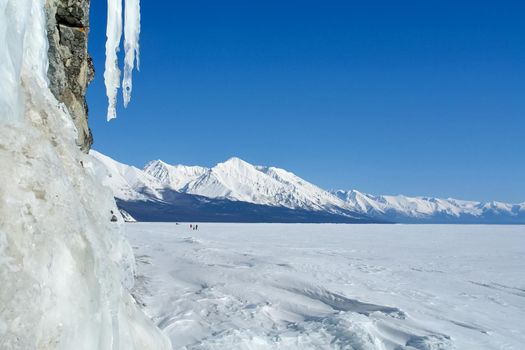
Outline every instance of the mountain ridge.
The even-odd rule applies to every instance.
[[[96,151],[90,153],[103,164],[109,175],[102,181],[112,189],[119,204],[135,218],[144,219],[139,210],[146,211],[148,205],[155,206],[155,220],[162,218],[161,211],[170,212],[170,217],[183,221],[183,216],[176,214],[173,210],[186,211],[176,202],[183,198],[195,211],[207,212],[206,217],[221,221],[221,216],[212,215],[208,208],[213,207],[231,222],[235,219],[245,222],[241,210],[247,211],[246,215],[266,223],[263,213],[267,213],[269,222],[292,222],[295,210],[298,222],[308,222],[307,218],[310,214],[314,222],[346,222],[374,222],[423,223],[480,223],[525,224],[525,203],[513,204],[497,202],[483,202],[420,196],[416,197],[366,194],[355,190],[327,191],[286,170],[277,167],[253,165],[237,157],[232,157],[212,167],[172,165],[160,160],[149,161],[142,170],[116,161]],[[190,214],[193,220],[198,219],[198,212]],[[238,211],[233,214],[228,211]]]

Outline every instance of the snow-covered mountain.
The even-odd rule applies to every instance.
[[[213,198],[223,198],[232,200],[264,205],[284,207],[294,209],[302,209],[342,213],[341,209],[346,210],[345,203],[338,198],[318,187],[313,185],[282,169],[255,166],[237,158],[232,158],[209,169],[180,189],[182,192]]]
[[[155,219],[161,217],[162,211],[179,212],[183,209],[182,202],[189,206],[194,206],[194,210],[211,212],[215,210],[233,221],[230,211],[235,211],[236,217],[241,217],[245,209],[247,216],[256,214],[259,221],[269,212],[273,216],[267,220],[292,221],[283,217],[299,210],[301,223],[309,215],[317,216],[316,222],[341,222],[335,216],[379,222],[426,223],[525,223],[525,203],[515,205],[496,202],[487,203],[426,197],[386,196],[378,196],[362,193],[357,190],[328,192],[288,171],[274,167],[256,166],[234,157],[211,168],[196,166],[171,165],[159,160],[149,162],[143,170],[120,163],[96,151],[91,151],[92,155],[105,165],[108,172],[103,182],[113,189],[115,196],[122,204],[134,202],[133,208],[126,206],[133,216],[137,216],[138,207],[135,202],[155,202]],[[267,208],[287,208],[286,213],[277,211]],[[242,206],[238,203],[251,204],[255,206]],[[329,216],[318,217],[320,212]],[[198,217],[198,213],[192,212],[193,217]]]
[[[365,214],[371,217],[394,222],[438,222],[486,223],[525,223],[525,203],[517,204],[510,204],[498,202],[483,202],[459,200],[451,198],[446,199],[430,197],[409,197],[401,195],[394,196],[388,195],[374,195],[362,193],[356,190],[345,191],[340,190],[331,192],[346,203],[347,205],[357,212]]]
[[[145,173],[157,179],[163,186],[179,192],[213,198],[218,198],[263,205],[278,206],[294,209],[302,209],[333,212],[339,213],[342,209],[347,210],[345,203],[339,198],[283,169],[272,167],[255,166],[235,157],[218,164],[212,168],[208,168],[196,166],[170,165],[160,160],[153,161],[147,164],[144,169]]]
[[[156,160],[148,163],[143,170],[147,174],[157,179],[164,187],[168,187],[178,191],[182,190],[190,183],[206,173],[209,169],[204,167],[196,166],[172,165],[166,163],[160,160]]]
[[[120,208],[131,214],[134,218],[151,221],[181,221],[185,220],[266,222],[377,222],[360,213],[356,213],[346,208],[344,201],[282,169],[254,166],[238,158],[232,158],[211,168],[168,164],[160,160],[151,161],[142,169],[120,163],[96,151],[91,151],[91,155],[104,165],[106,173],[101,175],[103,183],[112,188]]]
[[[116,161],[109,157],[94,150],[90,150],[90,154],[105,166],[104,167],[108,173],[100,175],[104,184],[112,189],[115,197],[122,200],[147,200],[153,198],[158,199],[163,198],[159,191],[164,187],[163,183],[157,178],[140,169]]]

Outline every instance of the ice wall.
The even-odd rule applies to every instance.
[[[49,89],[46,75],[47,67],[47,42],[45,32],[44,0],[0,0],[0,114],[0,349],[170,349],[169,341],[138,308],[128,291],[133,282],[134,261],[132,251],[121,231],[122,221],[110,192],[100,184],[97,178],[100,169],[93,159],[79,150],[75,142],[76,131],[66,108],[57,101]],[[119,222],[111,222],[112,211],[118,216]]]

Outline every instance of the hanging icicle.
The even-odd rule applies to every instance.
[[[132,74],[136,59],[137,69],[139,71],[139,45],[140,23],[140,0],[125,0],[125,41],[124,45],[125,51],[125,63],[124,67],[123,90],[124,105],[126,108],[129,102],[130,102],[132,89]]]
[[[108,0],[108,12],[107,31],[105,71],[104,76],[108,101],[108,106],[107,121],[116,118],[117,93],[120,86],[120,79],[121,73],[118,64],[118,54],[120,47],[122,36],[122,22],[123,18],[122,13],[122,0]],[[124,75],[122,84],[123,90],[124,105],[126,108],[130,101],[132,88],[132,74],[136,61],[138,69],[139,63],[139,46],[140,24],[140,0],[125,0],[124,19],[124,31],[125,39],[124,46],[125,52]]]

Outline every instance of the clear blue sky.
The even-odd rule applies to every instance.
[[[353,188],[376,194],[428,195],[480,200],[525,202],[525,1],[395,1],[309,0],[219,1],[158,1],[142,0],[141,73],[135,74],[132,103],[125,111],[119,95],[119,117],[109,124],[105,121],[106,101],[103,79],[106,12],[105,1],[92,1],[90,47],[97,73],[89,91],[90,122],[95,138],[94,148],[120,161],[142,167],[148,160],[160,158],[167,162],[211,166],[232,156],[238,156],[252,163],[283,167],[324,188]]]

